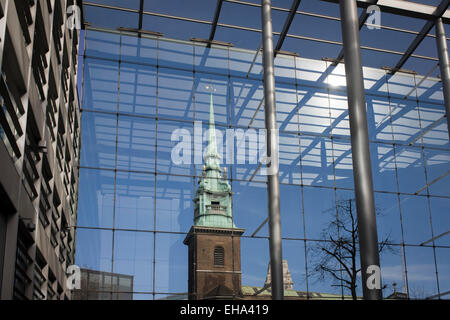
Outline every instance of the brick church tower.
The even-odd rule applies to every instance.
[[[208,146],[204,158],[205,165],[194,198],[194,223],[183,243],[188,246],[189,265],[188,286],[189,299],[230,299],[241,295],[240,237],[245,230],[236,227],[233,222],[232,211],[232,193],[230,184],[226,180],[226,171],[220,168],[220,160],[217,149],[212,91],[210,97],[210,112]]]

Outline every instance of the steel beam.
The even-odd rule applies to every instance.
[[[448,128],[449,138],[450,140],[450,65],[448,53],[447,42],[445,34],[444,26],[441,18],[436,20],[436,41],[438,53],[440,70],[443,90],[444,100],[445,105]]]
[[[424,26],[408,48],[394,68],[393,72],[390,74],[396,74],[394,73],[402,68],[402,67],[420,44],[433,27],[435,23],[435,19],[441,17],[446,11],[450,3],[450,0],[442,0],[440,4],[436,9],[433,14],[435,18],[434,20],[429,20]]]
[[[144,0],[140,0],[139,15],[138,25],[138,29],[140,30],[142,29],[143,21],[143,14]],[[139,36],[140,38],[140,33]]]
[[[286,20],[279,38],[276,45],[275,49],[274,56],[276,56],[278,51],[282,49],[281,48],[285,39],[292,22],[301,1],[302,0],[293,0],[293,2],[290,11]]]
[[[278,161],[274,158],[278,157],[278,142],[274,134],[277,130],[276,123],[275,88],[274,61],[273,38],[271,12],[271,0],[262,0],[261,12],[262,22],[263,63],[264,85],[265,113],[265,127],[267,131],[267,155],[273,159],[269,165],[273,168],[278,165]],[[280,212],[280,204],[279,181],[278,170],[274,170],[277,172],[268,173],[267,177],[268,183],[268,206],[269,228],[269,239],[272,288],[272,299],[277,300],[284,300],[284,295],[282,257],[281,225]]]
[[[217,3],[215,11],[214,17],[211,28],[209,39],[209,41],[213,41],[214,39],[215,34],[217,26],[218,21],[220,14],[223,2],[223,0],[217,0]],[[207,46],[208,48],[211,46],[210,42]]]
[[[374,287],[368,285],[371,284],[373,268],[377,269],[376,274],[380,270],[376,221],[369,141],[366,108],[360,47],[359,25],[356,2],[352,0],[340,0],[341,25],[345,60],[352,63],[345,63],[345,67],[351,140],[354,179],[357,213],[362,281],[364,299],[377,300],[382,298],[381,283],[381,274],[377,280]]]

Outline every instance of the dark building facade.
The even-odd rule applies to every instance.
[[[80,150],[80,117],[77,88],[77,58],[79,34],[75,24],[70,24],[66,12],[78,13],[73,0],[26,1],[0,0],[0,66],[2,74],[0,80],[0,164],[0,299],[68,299],[71,295],[66,283],[66,268],[74,263],[74,251],[75,231],[72,227],[76,221],[78,185],[78,165]]]

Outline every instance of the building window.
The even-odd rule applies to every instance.
[[[217,266],[224,266],[224,248],[221,246],[216,246],[214,250],[214,265]]]

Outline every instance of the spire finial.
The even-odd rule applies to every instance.
[[[205,157],[205,162],[208,170],[214,170],[220,172],[220,168],[219,157],[217,150],[217,146],[214,115],[213,97],[213,93],[216,89],[211,85],[205,86],[206,90],[210,92],[210,103],[209,126],[209,131],[207,151]]]

